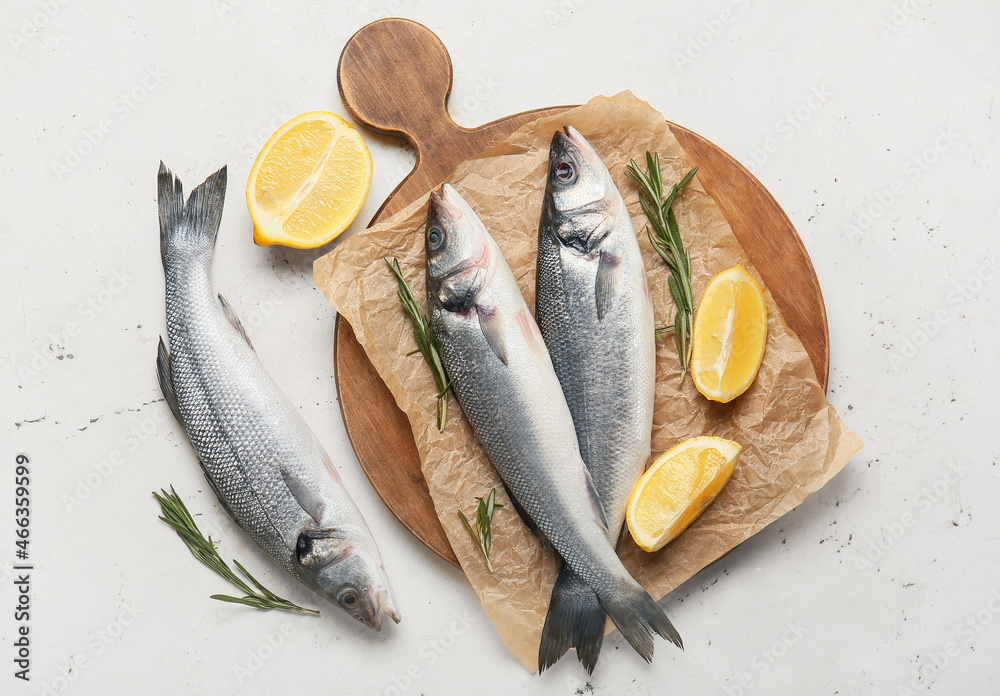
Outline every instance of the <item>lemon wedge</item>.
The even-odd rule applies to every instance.
[[[246,194],[248,209],[254,225],[254,241],[261,245],[279,244],[296,248],[316,248],[331,241],[347,228],[361,210],[370,190],[373,168],[371,155],[359,132],[340,116],[329,112],[315,111],[298,115],[280,127],[266,143],[255,161],[248,180]]]
[[[695,315],[692,340],[692,375],[696,388],[708,399],[720,402],[729,402],[745,392],[753,382],[761,363],[766,343],[767,325],[767,310],[763,292],[759,284],[740,264],[714,276],[704,292]]]
[[[685,440],[657,458],[636,484],[629,498],[626,519],[631,535],[639,547],[650,552],[659,550],[697,519],[714,500],[730,478],[741,452],[741,446],[735,442],[718,437],[704,436]]]

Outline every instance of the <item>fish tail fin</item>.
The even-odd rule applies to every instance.
[[[604,612],[593,590],[571,570],[568,564],[564,564],[554,585],[543,629],[539,651],[539,673],[556,663],[570,647],[576,648],[578,658],[588,672],[592,674],[601,650],[606,620]]]
[[[683,644],[679,634],[663,611],[646,591],[636,582],[630,578],[631,582],[623,585],[619,591],[612,593],[602,593],[599,597],[601,605],[626,640],[647,662],[651,662],[654,648],[652,634],[655,633],[668,640],[683,650]]]
[[[161,256],[165,265],[168,254],[196,255],[211,254],[221,220],[227,183],[227,170],[225,166],[207,178],[205,182],[193,190],[185,203],[182,183],[161,161],[158,174],[158,202],[161,248]]]

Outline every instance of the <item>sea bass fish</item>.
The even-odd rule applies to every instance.
[[[617,544],[631,490],[642,473],[650,455],[655,379],[655,331],[653,310],[641,253],[628,210],[608,170],[588,141],[572,125],[554,133],[550,146],[548,178],[540,221],[536,279],[536,318],[574,421],[582,458],[589,469],[606,514],[611,545]],[[592,674],[603,642],[605,615],[594,592],[568,566],[564,565],[554,587],[539,652],[540,670],[552,665],[571,645],[586,668]]]
[[[533,527],[548,540],[576,575],[592,590],[602,608],[633,647],[648,660],[652,653],[652,631],[677,642],[676,632],[657,604],[623,567],[609,539],[608,525],[590,474],[582,459],[570,411],[539,330],[499,249],[469,204],[447,183],[440,192],[431,193],[426,231],[427,291],[431,327],[458,402],[513,499]]]
[[[225,167],[210,177],[184,200],[181,182],[160,163],[158,193],[161,252],[166,281],[166,316],[170,351],[160,338],[157,369],[161,390],[177,421],[182,425],[221,504],[258,545],[298,580],[363,623],[379,631],[384,615],[398,623],[400,616],[377,546],[366,523],[337,474],[333,464],[301,416],[265,371],[232,307],[210,287],[210,266],[224,203],[227,176]]]

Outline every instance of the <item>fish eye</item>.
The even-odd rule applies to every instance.
[[[357,605],[358,601],[357,593],[352,589],[348,589],[343,591],[338,598],[339,603],[344,607],[348,609],[352,609]]]
[[[554,172],[556,179],[560,182],[566,184],[572,184],[576,179],[577,173],[576,168],[572,162],[568,160],[560,160],[556,166]]]
[[[428,231],[427,240],[428,248],[433,251],[439,249],[444,240],[444,235],[442,230],[436,226],[431,226]]]

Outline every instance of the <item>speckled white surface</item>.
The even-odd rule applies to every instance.
[[[997,689],[996,645],[1000,637],[1000,509],[997,505],[997,178],[998,5],[984,0],[959,4],[916,0],[764,3],[730,0],[706,3],[555,0],[512,2],[122,2],[71,0],[11,0],[1,9],[0,285],[0,694],[240,693],[449,694],[833,694],[986,693]],[[461,574],[420,546],[382,505],[357,466],[341,422],[332,375],[334,312],[311,281],[312,253],[254,246],[241,188],[258,147],[283,119],[309,109],[343,110],[334,80],[340,49],[353,32],[374,18],[408,16],[431,26],[449,47],[457,71],[451,106],[458,121],[472,126],[517,111],[631,89],[673,119],[715,141],[750,167],[784,206],[811,254],[826,296],[832,344],[830,398],[868,445],[827,488],[663,601],[685,638],[685,654],[662,642],[648,667],[616,636],[608,640],[594,678],[568,658],[541,678],[528,674],[507,654]],[[160,399],[152,365],[163,315],[154,182],[161,157],[190,186],[227,162],[232,180],[215,263],[215,283],[245,317],[263,362],[321,436],[378,537],[403,610],[404,623],[379,636],[332,610],[319,619],[258,613],[207,599],[224,588],[158,521],[150,491],[173,483],[222,541],[222,549],[298,600],[313,602],[230,525],[207,489],[189,446]],[[13,678],[13,460],[20,451],[33,460],[32,683]],[[368,136],[376,170],[371,196],[354,229],[364,225],[413,161],[392,139]]]

